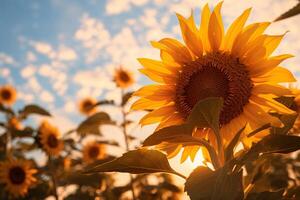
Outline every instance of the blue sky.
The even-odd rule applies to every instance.
[[[132,71],[138,81],[131,89],[135,90],[149,81],[138,73],[139,64],[135,59],[139,57],[158,58],[158,52],[150,47],[149,41],[167,37],[173,37],[180,38],[180,32],[175,15],[176,11],[187,17],[192,9],[196,9],[196,20],[199,21],[200,8],[208,1],[211,7],[219,1],[213,0],[207,1],[199,0],[62,0],[2,0],[0,8],[0,84],[12,84],[17,88],[19,101],[15,107],[20,107],[26,103],[37,103],[52,111],[54,115],[53,122],[63,130],[74,127],[76,123],[82,119],[77,110],[76,106],[79,99],[90,96],[100,99],[110,99],[119,100],[119,92],[112,81],[113,70],[120,65]],[[225,0],[222,12],[226,26],[246,8],[253,7],[253,11],[249,21],[271,21],[297,3],[297,0],[245,0],[241,1],[231,0]],[[267,32],[279,35],[289,30],[277,53],[291,53],[297,56],[283,64],[299,76],[300,29],[299,24],[300,17],[299,16],[273,24]],[[112,108],[104,108],[114,116],[118,116],[118,112]],[[142,129],[143,134],[142,138],[149,133],[150,129]]]

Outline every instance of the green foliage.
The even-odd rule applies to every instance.
[[[95,114],[94,114],[82,122],[80,124],[77,128],[76,130],[80,135],[93,134],[97,135],[101,135],[101,133],[99,129],[99,126],[103,124],[107,124],[112,123],[110,116],[106,113],[104,112],[100,112]]]
[[[37,105],[33,105],[34,104],[30,105],[26,105],[23,109],[19,111],[20,116],[25,119],[26,118],[30,115],[35,114],[45,116],[51,116],[51,115],[48,111],[41,107]]]
[[[134,174],[147,173],[155,173],[159,172],[172,173],[184,177],[184,176],[178,173],[172,169],[168,161],[166,156],[162,153],[156,150],[138,149],[140,150],[133,150],[123,154],[123,156],[111,161],[84,171],[85,174],[89,174],[103,172],[125,172]]]
[[[281,15],[277,18],[276,17],[275,21],[278,21],[286,19],[297,15],[300,14],[300,1],[299,3],[289,10]]]

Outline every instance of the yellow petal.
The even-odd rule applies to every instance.
[[[265,22],[261,23],[257,23],[251,24],[245,27],[243,31],[239,34],[233,44],[232,50],[232,54],[237,56],[241,58],[248,48],[248,43],[249,43],[256,39],[257,37],[261,35],[270,24],[269,22]]]
[[[250,8],[246,10],[231,24],[231,25],[227,31],[225,36],[224,43],[224,49],[227,50],[231,50],[233,43],[237,36],[242,30],[250,14],[251,10],[251,8]]]
[[[176,69],[168,66],[163,63],[163,62],[150,59],[144,58],[139,58],[138,60],[142,66],[143,66],[147,69],[148,69],[162,73],[168,74],[172,74],[174,73]]]
[[[175,108],[174,105],[170,105],[172,106],[168,106],[162,107],[149,113],[143,117],[140,121],[140,124],[144,125],[156,123],[161,121],[166,118],[170,115],[171,115],[175,112]]]
[[[274,56],[267,59],[264,59],[255,63],[251,64],[248,65],[250,65],[249,67],[250,75],[253,77],[261,76],[267,73],[277,67],[280,63],[289,58],[293,57],[293,55],[289,54],[282,54],[284,55]]]
[[[175,77],[172,75],[170,75],[162,73],[148,69],[139,69],[139,71],[148,77],[152,80],[159,83],[170,84],[175,84],[176,82],[176,77]]]
[[[210,47],[208,36],[208,27],[210,16],[210,10],[208,4],[207,4],[203,7],[201,19],[200,32],[201,39],[203,44],[203,48],[205,52],[209,52],[211,48]]]
[[[255,83],[263,83],[265,82],[276,83],[291,82],[295,82],[296,80],[293,74],[288,70],[282,67],[277,67],[268,73],[261,76],[256,77],[252,78],[252,81]]]
[[[175,144],[171,143],[164,143],[166,142],[162,143],[156,146],[156,148],[166,152],[167,154],[168,159],[175,157],[180,151],[182,147],[182,145]]]
[[[208,28],[208,37],[212,51],[218,51],[220,47],[223,40],[224,34],[224,28],[221,15],[220,12],[223,2],[219,2],[221,3],[218,3],[211,15],[210,18]]]
[[[159,98],[170,95],[174,96],[173,95],[175,90],[175,86],[167,85],[148,85],[141,88],[135,92],[134,93],[133,95],[143,97],[151,96],[152,95],[156,95],[161,97]]]
[[[271,55],[278,46],[283,38],[285,34],[281,35],[268,35],[265,41],[264,45],[266,48],[266,54],[265,56],[267,57]]]
[[[193,12],[190,17],[187,19],[185,19],[182,15],[178,14],[177,15],[178,20],[180,25],[183,39],[187,46],[192,52],[195,56],[200,57],[202,56],[203,52],[202,42],[199,34],[197,28],[196,30],[195,22],[193,16]]]
[[[155,129],[157,130],[170,126],[181,124],[185,121],[184,120],[180,114],[179,113],[175,113],[168,118],[161,122],[157,128]]]
[[[282,86],[278,85],[262,84],[258,84],[260,85],[255,85],[252,90],[252,93],[257,95],[262,94],[274,94],[278,96],[289,95],[291,95],[291,91],[288,89]]]
[[[268,123],[271,123],[273,126],[280,127],[282,126],[282,122],[277,118],[270,115],[264,111],[261,107],[250,100],[250,101],[244,108],[244,113],[247,118],[248,118],[247,120],[251,125],[254,130]],[[252,126],[256,125],[255,126],[255,127]]]
[[[257,104],[260,105],[264,106],[270,109],[268,110],[271,111],[276,111],[281,114],[295,114],[295,112],[291,110],[282,104],[273,99],[273,98],[277,96],[271,95],[266,95],[262,96],[254,95],[254,93],[251,97],[251,100]]]
[[[178,41],[174,39],[170,38],[165,38],[157,42],[151,42],[152,46],[161,50],[161,51],[165,51],[171,55],[175,61],[181,64],[183,64],[191,61],[192,59],[192,57],[188,49],[182,44]]]
[[[181,68],[181,64],[176,61],[168,52],[162,50],[160,51],[160,55],[162,62],[166,65],[171,66],[175,68]]]
[[[165,105],[170,102],[168,101],[163,100],[161,101],[154,101],[143,98],[142,98],[138,100],[132,104],[131,109],[132,110],[151,110],[156,109]]]

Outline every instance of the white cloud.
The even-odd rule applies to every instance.
[[[45,90],[40,93],[40,98],[43,102],[47,103],[51,103],[54,102],[54,96],[49,92]]]
[[[1,67],[0,70],[0,76],[4,77],[8,77],[11,73],[9,68],[5,67]]]
[[[26,60],[29,62],[35,62],[37,60],[36,56],[33,52],[29,51],[30,52],[27,52],[26,56]]]
[[[36,70],[36,67],[32,65],[27,65],[29,66],[25,66],[21,71],[21,75],[23,78],[27,78],[31,77],[35,74]]]
[[[5,53],[0,52],[0,64],[7,64],[11,65],[16,63],[15,62],[14,58],[9,55]]]
[[[110,42],[110,35],[109,33],[102,22],[85,14],[81,19],[81,24],[80,28],[76,31],[74,36],[76,40],[78,40],[82,43],[85,48],[89,49],[89,51],[85,54],[87,63],[90,63],[94,61],[99,57],[101,53],[100,50]]]
[[[113,15],[122,13],[128,11],[133,7],[131,6],[141,6],[145,5],[148,1],[149,0],[107,0],[106,7],[106,13],[109,15]]]
[[[77,55],[75,51],[72,48],[64,46],[60,46],[60,47],[57,53],[57,59],[64,61],[72,61],[77,59]]]
[[[49,58],[54,57],[54,53],[53,49],[51,45],[45,42],[29,41],[31,42],[29,42],[32,47],[39,53],[45,55],[47,55]]]

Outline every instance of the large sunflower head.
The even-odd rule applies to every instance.
[[[37,172],[37,170],[31,167],[31,163],[29,161],[10,159],[7,160],[0,163],[0,182],[4,184],[6,190],[13,196],[17,197],[21,196],[25,196],[28,191],[29,187],[33,185],[36,180],[33,175]]]
[[[85,115],[90,115],[96,112],[97,108],[96,110],[95,104],[97,103],[97,100],[93,98],[87,97],[89,98],[85,98],[80,101],[78,105],[79,109],[80,112]]]
[[[143,67],[140,71],[157,83],[146,86],[138,90],[135,94],[141,98],[132,105],[133,110],[154,110],[141,118],[140,124],[146,124],[159,123],[158,129],[164,127],[183,123],[197,102],[209,97],[222,97],[224,102],[220,117],[221,133],[225,143],[231,140],[234,134],[248,122],[245,133],[269,123],[275,126],[282,126],[282,122],[268,113],[273,110],[279,113],[293,113],[287,108],[273,99],[283,95],[290,95],[290,90],[278,84],[285,82],[293,82],[296,78],[286,69],[278,65],[292,55],[286,54],[274,56],[272,54],[279,44],[284,35],[270,35],[264,34],[265,29],[271,24],[267,22],[250,24],[245,26],[246,21],[252,9],[245,10],[229,27],[225,33],[220,12],[222,1],[211,11],[206,4],[202,10],[201,27],[195,24],[193,14],[187,18],[177,14],[184,43],[171,38],[165,38],[156,42],[152,42],[152,46],[160,50],[161,61],[144,58],[138,59]],[[183,152],[182,161],[189,157],[194,158],[199,147],[185,147]],[[174,156],[179,152],[180,148],[176,145],[164,144],[161,148],[166,151],[169,155]],[[204,137],[214,141],[213,133],[208,129],[195,131],[195,137]],[[252,137],[243,141],[245,145],[250,145],[252,141],[257,140],[264,136],[268,132],[261,132]]]
[[[105,145],[95,142],[91,142],[87,144],[83,147],[83,160],[87,163],[91,163],[97,160],[105,158],[106,154],[106,150]]]
[[[115,83],[116,81],[117,86],[124,89],[129,87],[134,83],[134,79],[133,74],[129,71],[120,67],[120,68],[115,70],[114,79]]]
[[[8,105],[12,105],[16,100],[17,93],[15,89],[15,88],[10,85],[3,85],[5,86],[0,86],[0,103],[3,104]]]
[[[39,132],[39,136],[40,142],[43,148],[47,154],[55,156],[59,155],[61,151],[62,151],[64,146],[63,142],[60,138],[61,135],[57,127],[55,127],[52,125],[47,121],[43,121],[40,126],[38,132]]]

